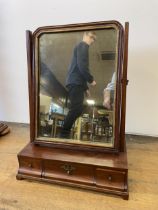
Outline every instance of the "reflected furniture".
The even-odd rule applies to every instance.
[[[82,117],[81,122],[81,129],[80,131],[81,139],[92,140],[92,141],[96,141],[100,139],[104,140],[102,141],[107,141],[111,138],[109,137],[113,137],[113,126],[114,125],[110,124],[108,117],[109,119],[108,114],[104,115],[106,114],[102,115],[101,115],[96,118],[88,118]]]
[[[52,113],[51,118],[53,121],[51,135],[51,137],[57,137],[57,135],[58,135],[63,123],[65,116],[62,114],[56,113]]]
[[[129,25],[127,21],[124,28],[118,21],[101,21],[103,22],[84,23],[59,26],[52,26],[40,27],[33,33],[30,31],[26,31],[28,68],[29,84],[30,122],[30,142],[19,152],[18,157],[19,167],[16,178],[19,180],[24,179],[28,179],[63,185],[78,187],[84,189],[107,193],[120,196],[128,200],[128,170],[127,155],[125,137],[125,122],[126,100],[127,71],[128,45],[128,29]],[[117,73],[114,117],[114,125],[109,124],[108,133],[114,137],[113,142],[106,144],[99,142],[76,140],[68,139],[70,140],[63,139],[43,137],[39,135],[39,125],[40,87],[40,68],[39,64],[41,56],[39,47],[40,39],[46,35],[54,34],[56,40],[63,36],[67,40],[71,34],[77,37],[77,33],[89,30],[104,31],[108,33],[110,29],[117,31],[117,46],[115,56],[108,56],[108,63],[109,62],[116,57],[117,67],[116,71]],[[95,127],[95,121],[91,122],[93,136],[102,134],[104,125],[100,124],[100,128]],[[83,136],[82,123],[80,118],[79,126],[81,130],[81,136]],[[54,65],[58,58],[59,54],[54,55]],[[52,88],[53,92],[60,91],[54,85]],[[63,116],[55,116],[55,120],[59,119],[63,120]],[[55,131],[52,135],[56,137],[57,125],[54,126]],[[107,58],[107,57],[103,51],[101,59]],[[64,89],[60,92],[65,97]],[[99,56],[96,55],[96,59],[100,60]],[[55,46],[54,50],[58,51],[58,48]],[[53,41],[48,43],[53,46]],[[79,138],[79,131],[77,131],[77,135]],[[44,43],[45,39],[41,41]],[[44,57],[44,51],[42,51]]]

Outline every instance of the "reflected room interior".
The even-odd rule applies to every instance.
[[[82,40],[83,31],[76,32],[52,33],[42,34],[39,39],[39,78],[40,82],[39,87],[39,101],[38,108],[39,106],[38,127],[38,134],[39,139],[49,139],[49,141],[63,140],[59,138],[65,117],[69,110],[69,104],[68,93],[65,84],[69,65],[71,60],[74,47],[76,45]],[[97,38],[96,42],[89,48],[89,66],[90,72],[94,77],[97,84],[94,88],[89,87],[91,95],[89,99],[85,97],[84,102],[84,110],[81,116],[75,122],[71,130],[71,135],[70,139],[66,139],[66,141],[71,141],[75,142],[96,144],[99,143],[107,144],[109,146],[113,146],[115,135],[115,98],[116,92],[114,87],[113,94],[113,105],[110,109],[103,106],[104,91],[111,81],[111,79],[115,71],[117,76],[117,67],[118,33],[117,29],[113,28],[107,28],[105,29],[95,30]],[[116,77],[115,79],[115,85],[116,83]]]

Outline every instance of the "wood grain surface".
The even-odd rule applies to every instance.
[[[87,190],[83,190],[75,188],[60,186],[58,185],[27,181],[28,180],[18,181],[16,179],[16,175],[18,167],[17,154],[29,141],[29,126],[24,124],[8,124],[11,128],[11,133],[5,136],[0,138],[0,210],[157,210],[158,208],[158,138],[126,135],[128,156],[129,174],[129,199],[128,201],[112,196]]]

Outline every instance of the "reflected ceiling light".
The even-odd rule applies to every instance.
[[[95,101],[93,100],[88,100],[90,99],[86,100],[89,106],[90,105],[94,105],[95,103]]]

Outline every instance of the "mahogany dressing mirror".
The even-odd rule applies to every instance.
[[[100,148],[111,151],[118,151],[119,144],[120,110],[121,90],[120,81],[122,70],[122,56],[123,52],[122,45],[122,36],[123,30],[120,24],[115,23],[106,23],[103,25],[87,26],[83,26],[56,28],[41,28],[34,32],[35,46],[35,58],[36,106],[36,122],[35,126],[36,134],[36,143],[53,144],[57,145],[63,144],[68,145],[73,147],[77,146],[81,147]],[[80,88],[84,88],[84,97],[83,104],[74,104],[79,107],[79,115],[74,116],[78,111],[73,105],[80,96],[80,93],[73,93],[77,95],[71,99],[73,90],[69,90],[71,86],[76,86]],[[68,137],[61,135],[63,131],[64,127],[68,127],[69,121],[74,117]],[[95,36],[94,41],[88,45],[84,39],[87,34],[90,38],[91,34]],[[84,51],[80,56],[80,49],[84,44],[88,46],[87,55]],[[97,84],[94,86],[90,85],[92,81],[88,81],[89,74]],[[86,97],[86,90],[90,91],[90,96]],[[78,77],[83,77],[80,83]],[[75,71],[79,72],[76,77]],[[75,62],[76,56],[78,60]]]
[[[125,29],[118,21],[104,21],[100,22],[86,23],[77,24],[39,27],[34,33],[26,30],[28,71],[29,85],[30,121],[30,141],[18,155],[19,169],[16,177],[18,180],[27,179],[77,187],[121,196],[125,199],[128,199],[128,169],[125,136],[126,87],[127,83],[128,38],[128,21],[125,25]]]

